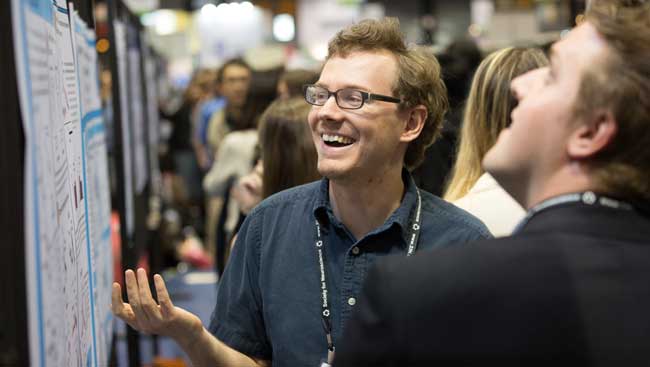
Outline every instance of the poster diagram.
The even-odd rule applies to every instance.
[[[110,328],[109,298],[112,275],[110,244],[106,234],[110,216],[109,189],[103,127],[99,102],[94,37],[63,0],[12,0],[12,19],[21,111],[26,143],[25,220],[30,358],[34,366],[97,366],[106,364],[109,337],[101,334]]]

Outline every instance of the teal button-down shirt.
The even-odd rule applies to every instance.
[[[253,210],[242,226],[219,287],[216,305],[209,330],[227,345],[247,355],[272,361],[274,366],[316,366],[327,356],[327,344],[321,314],[320,273],[315,245],[315,218],[320,223],[325,246],[327,281],[334,340],[336,344],[359,294],[367,271],[377,258],[389,255],[407,255],[407,229],[417,202],[416,187],[410,175],[404,170],[405,193],[400,207],[378,228],[357,240],[334,215],[329,200],[327,179],[287,190],[270,197]],[[421,228],[418,252],[462,243],[491,236],[486,227],[475,217],[429,193],[420,191],[422,197]]]

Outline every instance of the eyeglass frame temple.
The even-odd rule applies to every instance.
[[[379,94],[367,93],[368,92],[359,91],[362,93],[367,94],[366,100],[370,99],[374,100],[378,100],[387,102],[396,103],[401,103],[402,101],[401,99],[389,96],[387,96]]]

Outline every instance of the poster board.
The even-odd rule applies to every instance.
[[[5,229],[3,233],[3,255],[0,259],[0,296],[2,297],[0,317],[2,328],[0,332],[0,366],[30,366],[27,338],[27,298],[25,284],[25,262],[15,259],[25,259],[25,235],[22,230],[10,230],[24,228],[23,212],[24,206],[23,198],[24,194],[24,137],[20,114],[13,47],[13,34],[11,18],[11,1],[0,1],[0,63],[0,70],[9,70],[13,72],[0,72],[0,83],[3,87],[0,109],[3,114],[3,129],[0,135],[0,175],[2,182],[0,189],[0,228]]]
[[[24,235],[29,353],[30,364],[36,366],[102,366],[107,364],[110,335],[104,331],[111,328],[110,301],[110,284],[112,280],[112,261],[108,234],[110,211],[105,134],[100,108],[94,35],[64,0],[11,0],[11,11],[15,65],[22,124],[25,139],[24,182]]]

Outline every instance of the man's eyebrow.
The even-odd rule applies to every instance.
[[[337,90],[344,89],[353,89],[367,92],[370,90],[366,87],[363,87],[359,85],[353,84],[344,84],[342,88],[338,88]],[[317,82],[313,84],[320,87],[322,87],[329,90],[329,89],[326,83],[321,82]]]

